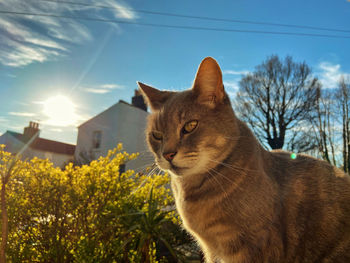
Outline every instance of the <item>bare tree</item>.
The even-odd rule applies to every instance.
[[[297,152],[310,153],[310,154],[316,150],[317,150],[318,145],[317,141],[315,137],[311,132],[310,134],[310,128],[311,130],[310,123],[307,121],[301,121],[298,125],[292,129],[289,130],[285,139],[287,143],[286,144],[286,148],[291,151],[293,152]]]
[[[240,82],[240,88],[236,98],[236,110],[239,116],[245,120],[252,128],[262,142],[267,144],[273,149],[279,149],[283,148],[286,138],[291,136],[294,130],[299,128],[302,121],[309,119],[310,112],[315,108],[318,80],[311,76],[311,70],[305,62],[299,63],[293,62],[292,58],[288,55],[282,62],[277,55],[273,55],[261,64],[257,66],[254,72],[244,77]],[[309,145],[304,145],[306,141],[302,139],[293,141],[294,148],[309,148]]]
[[[339,84],[339,86],[337,92],[337,97],[339,102],[341,118],[342,129],[342,133],[343,151],[342,149],[343,157],[343,170],[348,173],[350,172],[350,116],[350,80],[345,81],[345,79],[341,77]]]
[[[319,157],[334,165],[337,165],[336,156],[336,137],[335,133],[336,111],[334,103],[336,99],[334,90],[326,89],[322,89],[320,85],[317,90],[316,102],[316,106],[313,117],[311,115],[310,121],[312,128],[313,133],[310,134],[316,142]]]

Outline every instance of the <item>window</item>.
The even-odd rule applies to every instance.
[[[93,148],[95,149],[99,149],[101,145],[102,132],[100,131],[94,131],[93,134]]]
[[[125,164],[120,164],[119,167],[119,173],[121,174],[125,172],[125,168],[126,168]]]

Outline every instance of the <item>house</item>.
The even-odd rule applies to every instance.
[[[73,160],[74,156],[75,149],[75,145],[60,142],[46,139],[39,137],[40,133],[39,124],[35,122],[30,122],[28,127],[25,127],[23,134],[11,131],[6,132],[0,136],[0,144],[5,144],[5,150],[19,156],[23,159],[37,157],[43,159],[48,159],[53,162],[56,167],[64,167],[64,165]]]
[[[141,153],[138,158],[127,163],[123,169],[133,169],[138,172],[145,168],[153,162],[147,149],[147,145],[145,139],[145,134],[146,120],[148,115],[147,108],[142,96],[138,90],[136,90],[131,104],[121,100],[104,111],[83,123],[78,128],[78,133],[77,144],[75,152],[75,157],[78,162],[85,163],[97,158],[100,156],[105,156],[109,150],[115,148],[118,143],[122,143],[125,151],[129,153]]]

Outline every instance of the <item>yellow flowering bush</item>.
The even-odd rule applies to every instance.
[[[157,262],[178,262],[185,261],[183,247],[191,242],[180,227],[180,220],[174,208],[174,202],[169,187],[169,177],[165,174],[142,174],[129,170],[123,173],[118,172],[120,165],[137,158],[137,154],[129,154],[123,151],[120,143],[115,149],[108,152],[107,156],[92,161],[89,165],[75,166],[71,163],[63,169],[55,168],[50,161],[36,158],[28,161],[13,161],[15,157],[5,151],[0,146],[0,173],[6,173],[10,162],[14,163],[13,174],[8,182],[6,195],[9,227],[6,255],[9,262]]]

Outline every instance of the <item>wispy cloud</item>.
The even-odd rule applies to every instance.
[[[26,117],[33,117],[37,115],[35,113],[27,112],[9,112],[8,114],[13,116]]]
[[[225,75],[224,80],[225,78],[224,83],[225,89],[228,94],[231,98],[234,98],[236,96],[237,92],[239,89],[239,83],[240,81],[243,77],[251,72],[247,70],[239,70],[232,69],[228,70],[223,70],[223,75]]]
[[[104,1],[99,1],[100,5],[102,3],[107,6],[111,6],[111,10],[116,18],[122,18],[132,20],[136,19],[137,17],[136,13],[129,7],[123,2],[119,1],[117,2],[113,0],[102,0]]]
[[[13,74],[9,73],[6,75],[10,78],[17,78],[17,76]]]
[[[236,94],[239,89],[239,80],[231,80],[229,81],[225,81],[223,82],[225,89],[225,90],[228,94],[228,95],[232,97],[232,98],[236,96]]]
[[[235,90],[233,91],[238,91],[239,87],[239,82],[238,80],[234,80],[232,81],[224,81],[224,83],[223,83],[226,89]]]
[[[31,101],[32,104],[39,105],[43,105],[44,103],[44,101]]]
[[[84,88],[82,89],[86,92],[97,94],[103,94],[110,93],[112,90],[117,89],[122,89],[125,87],[120,85],[114,84],[103,84],[95,87],[90,87]]]
[[[318,70],[317,74],[322,84],[325,88],[334,88],[338,87],[338,84],[341,78],[342,77],[346,78],[350,78],[350,73],[349,73],[342,71],[341,66],[340,64],[334,64],[330,62],[321,62],[318,66]]]
[[[125,86],[114,84],[104,84],[100,86],[101,88],[106,89],[123,89],[124,87]]]
[[[111,91],[109,90],[104,89],[92,88],[86,88],[85,91],[90,93],[99,94],[105,94]]]
[[[15,100],[14,103],[15,103],[22,106],[28,106],[31,105],[27,102],[19,101]]]
[[[93,36],[87,27],[83,25],[80,21],[69,19],[61,19],[56,17],[5,15],[0,17],[0,63],[6,66],[15,67],[24,66],[34,62],[43,62],[54,59],[68,53],[72,44],[80,44],[92,40]],[[86,7],[61,3],[37,1],[10,0],[12,1],[0,1],[0,9],[4,11],[11,11],[61,15],[85,15],[103,17],[110,16],[132,20],[137,18],[136,13],[125,3],[115,0],[106,0],[102,1],[94,0],[91,1],[92,6]],[[107,11],[98,8],[92,5],[101,5],[101,4],[113,7]]]
[[[223,74],[226,75],[246,75],[250,73],[250,71],[244,70],[240,71],[234,70],[223,70]]]

